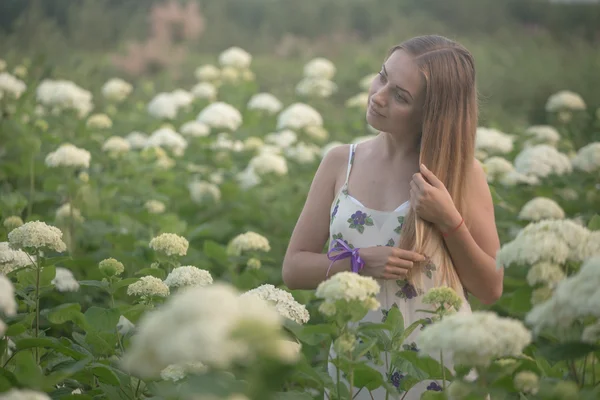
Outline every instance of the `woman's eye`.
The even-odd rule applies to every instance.
[[[379,79],[383,84],[386,80],[386,79],[385,75],[381,72],[379,72]]]
[[[396,93],[395,96],[397,101],[401,102],[405,102],[405,99],[398,93]]]

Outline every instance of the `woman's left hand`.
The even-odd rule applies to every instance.
[[[410,205],[419,217],[436,225],[443,231],[447,231],[459,224],[462,218],[444,184],[423,164],[420,165],[420,173],[414,174],[410,186]]]

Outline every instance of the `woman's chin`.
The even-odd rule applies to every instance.
[[[366,120],[368,124],[372,129],[372,130],[379,131],[384,131],[380,119],[367,113],[366,118]]]

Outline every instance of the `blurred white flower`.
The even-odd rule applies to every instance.
[[[221,192],[218,186],[212,183],[204,181],[193,181],[188,184],[188,188],[192,201],[197,203],[201,203],[208,199],[215,202],[219,202],[221,198]]]
[[[119,334],[124,336],[131,332],[135,327],[135,325],[125,317],[121,315],[117,324],[116,327]]]
[[[583,330],[581,340],[582,342],[592,344],[596,344],[600,339],[600,318],[596,323],[588,326]]]
[[[249,68],[252,60],[252,56],[249,53],[242,49],[234,46],[227,49],[220,54],[218,59],[219,63],[222,67],[231,67],[240,70]]]
[[[537,221],[544,219],[561,219],[565,218],[565,214],[562,208],[553,199],[542,197],[535,197],[529,201],[524,205],[519,213],[518,218],[522,220]]]
[[[75,208],[71,209],[71,203],[65,203],[55,211],[55,218],[58,224],[67,222],[65,221],[70,221],[72,216],[74,222],[79,223],[85,222],[83,218],[79,209]]]
[[[36,91],[38,102],[55,114],[58,114],[66,110],[75,110],[80,118],[85,117],[93,109],[92,94],[88,91],[83,89],[71,81],[61,80],[50,80],[46,79],[40,83]]]
[[[164,254],[168,256],[186,256],[189,245],[189,242],[184,237],[171,233],[164,233],[154,238],[149,242],[149,247],[158,252]]]
[[[380,287],[375,279],[347,271],[334,274],[331,278],[320,283],[317,288],[315,293],[316,297],[324,300],[318,310],[324,314],[330,316],[335,313],[336,301],[353,302],[357,302],[361,303],[368,309],[375,310],[379,308],[380,304],[375,297],[380,292]]]
[[[5,275],[0,275],[0,311],[4,313],[7,316],[15,316],[17,309],[17,304],[15,299],[14,288],[12,283]]]
[[[134,87],[129,83],[119,78],[112,78],[105,83],[102,88],[102,93],[105,98],[110,101],[117,102],[121,102],[127,98],[131,93]]]
[[[245,147],[243,142],[239,140],[234,140],[230,139],[228,134],[222,131],[217,137],[215,141],[211,144],[211,148],[217,150],[230,150],[235,152],[239,152],[243,151]]]
[[[476,149],[485,151],[491,153],[503,153],[501,154],[512,152],[514,137],[506,134],[496,129],[492,128],[478,127],[476,133]]]
[[[372,83],[374,79],[378,77],[379,73],[373,73],[368,75],[367,75],[360,80],[359,85],[361,89],[367,92],[369,91]]]
[[[23,225],[24,223],[20,216],[13,215],[12,216],[8,216],[4,219],[3,224],[3,225],[7,231],[8,232],[15,228]]]
[[[547,101],[546,106],[546,111],[551,112],[555,112],[565,110],[573,111],[576,110],[586,110],[586,105],[584,101],[580,95],[571,91],[564,90],[556,93],[550,96]]]
[[[4,97],[4,95],[9,95],[17,99],[26,91],[27,87],[25,83],[12,75],[8,73],[4,72],[0,72],[0,98]]]
[[[571,161],[574,168],[587,172],[595,172],[600,170],[600,142],[594,142],[586,145],[578,150],[577,154]]]
[[[175,119],[177,115],[179,107],[174,97],[171,93],[159,93],[150,101],[147,107],[148,113],[152,116],[158,119]]]
[[[325,58],[321,57],[317,57],[306,63],[303,69],[304,75],[305,77],[322,79],[331,80],[334,76],[336,72],[336,68],[334,64],[329,60]]]
[[[259,150],[264,144],[263,140],[257,137],[252,136],[247,138],[244,142],[244,146],[245,150],[250,151],[252,151]]]
[[[161,280],[153,276],[145,276],[136,282],[129,285],[126,293],[130,296],[145,297],[167,297],[169,294],[169,289],[167,285]]]
[[[103,143],[102,150],[111,154],[121,154],[129,152],[132,146],[129,141],[124,138],[117,136],[111,136]]]
[[[560,140],[560,135],[557,130],[553,127],[548,125],[535,125],[528,128],[524,133],[531,138],[526,141],[526,145],[539,144],[547,144],[551,145],[555,147]]]
[[[98,266],[100,271],[107,276],[116,276],[120,275],[124,272],[125,268],[123,264],[114,258],[108,258],[99,262]]]
[[[56,267],[56,273],[55,277],[51,282],[56,288],[60,292],[74,292],[78,291],[80,286],[78,282],[74,277],[71,271],[67,269],[60,267]]]
[[[237,130],[242,123],[242,115],[235,107],[223,102],[216,102],[209,105],[202,110],[197,117],[197,121],[202,122],[213,128],[226,129],[233,131]]]
[[[42,250],[52,250],[60,253],[66,250],[66,245],[62,240],[62,232],[57,228],[40,221],[30,221],[8,233],[8,237],[11,248],[16,249],[22,249],[29,253]]]
[[[213,283],[213,279],[211,275],[208,271],[192,266],[182,266],[173,269],[164,281],[165,284],[170,288],[175,288],[191,286],[205,286]]]
[[[572,167],[570,159],[564,154],[549,145],[542,144],[526,148],[519,153],[515,159],[514,163],[516,171],[522,174],[534,176],[541,178],[547,177],[552,174],[561,175],[567,174],[572,172]]]
[[[194,99],[194,95],[186,90],[181,89],[177,89],[170,93],[170,94],[178,110],[184,108],[182,109],[186,109],[190,106]]]
[[[192,87],[191,91],[194,97],[198,99],[206,99],[210,101],[216,100],[217,96],[217,89],[212,83],[208,82],[201,82]]]
[[[366,92],[362,92],[350,98],[346,101],[345,106],[349,108],[358,108],[366,110],[368,105],[368,98],[369,94]]]
[[[339,146],[344,145],[342,142],[335,141],[329,143],[321,149],[321,156],[324,157],[328,152],[334,148]]]
[[[242,298],[249,296],[256,296],[275,305],[276,309],[282,317],[289,319],[299,324],[303,324],[309,321],[310,315],[305,306],[297,302],[289,292],[277,288],[269,284],[265,284],[242,294]]]
[[[273,173],[280,176],[286,175],[288,172],[287,162],[286,162],[285,158],[279,155],[268,152],[263,152],[258,155],[252,158],[249,163],[249,167],[253,169],[258,175],[262,175],[266,174]]]
[[[549,287],[553,287],[557,283],[563,280],[566,276],[565,274],[559,265],[549,262],[540,262],[533,265],[529,270],[526,278],[527,282],[530,286],[535,286],[539,284],[542,284]]]
[[[277,130],[287,129],[300,130],[309,126],[323,126],[323,121],[322,117],[315,109],[308,105],[303,103],[295,103],[284,109],[278,116],[277,125]]]
[[[11,248],[8,242],[0,242],[0,275],[5,275],[16,269],[31,265],[35,262],[35,257],[31,257],[26,253],[20,250],[16,250]]]
[[[297,137],[296,133],[288,129],[277,132],[271,133],[265,136],[265,142],[272,144],[282,149],[288,148],[297,141]]]
[[[247,108],[253,110],[259,110],[264,111],[270,114],[276,114],[281,110],[283,106],[281,102],[273,95],[269,93],[257,93],[251,97],[247,104]]]
[[[272,306],[257,297],[241,298],[235,289],[228,285],[215,284],[202,287],[192,287],[182,291],[169,298],[166,303],[155,311],[144,315],[138,325],[138,332],[132,339],[131,345],[123,358],[124,369],[141,377],[155,377],[169,365],[193,362],[199,362],[209,367],[225,369],[231,366],[234,362],[251,366],[255,360],[263,358],[281,359],[281,355],[274,349],[273,342],[284,338],[281,329],[281,318]]]
[[[319,159],[321,151],[319,147],[313,144],[308,144],[301,142],[296,145],[292,147],[286,148],[285,154],[288,158],[293,160],[301,164],[307,164],[312,163]]]
[[[48,154],[45,160],[46,165],[49,167],[68,167],[89,168],[89,166],[91,155],[88,151],[67,143],[62,145],[55,151]]]
[[[261,180],[254,170],[254,169],[249,166],[247,168],[240,172],[236,175],[236,180],[241,188],[244,190],[247,190],[260,184]]]
[[[2,393],[2,400],[52,400],[47,394],[40,392],[28,389],[14,389],[14,388],[6,392]]]
[[[151,214],[163,214],[166,209],[166,207],[164,203],[157,200],[148,200],[144,205],[145,209]]]
[[[471,313],[458,313],[446,316],[440,321],[426,327],[417,338],[417,345],[421,350],[420,354],[433,356],[437,356],[442,352],[450,358],[454,365],[475,366],[487,367],[494,359],[502,357],[517,357],[521,355],[523,350],[532,340],[531,334],[519,320],[508,318],[503,318],[490,311],[475,311]]]
[[[210,64],[206,64],[198,67],[195,71],[196,78],[200,81],[205,81],[212,82],[218,80],[220,76],[220,69],[215,66]]]
[[[222,83],[226,83],[233,84],[238,83],[241,79],[241,70],[237,69],[237,68],[229,66],[225,66],[220,72],[221,80]]]
[[[0,72],[3,72],[6,68],[7,64],[5,60],[1,59],[0,60]]]
[[[209,369],[203,364],[198,362],[197,363],[193,363],[173,364],[168,366],[160,372],[161,379],[176,382],[182,379],[187,375],[191,373],[194,374],[201,374]],[[196,397],[193,398],[197,400]]]
[[[132,149],[142,149],[146,147],[148,136],[144,133],[136,131],[132,131],[134,132],[129,133],[125,138],[129,143]]]
[[[180,134],[169,128],[160,128],[152,133],[148,139],[146,143],[146,147],[158,147],[170,149],[172,151],[176,154],[182,154],[185,149],[186,149],[188,144],[185,138],[183,138]]]
[[[196,121],[189,121],[180,126],[180,131],[182,135],[192,137],[204,137],[209,136],[210,132],[210,127],[202,122]]]
[[[246,252],[254,252],[258,251],[263,252],[269,252],[271,249],[269,242],[267,238],[255,232],[250,231],[245,233],[238,235],[231,240],[227,248],[228,254],[238,256]]]
[[[321,126],[315,125],[311,125],[313,126],[308,126],[304,128],[304,132],[308,138],[318,142],[322,142],[328,139],[329,135],[329,134],[325,128]]]
[[[311,97],[321,98],[325,98],[330,97],[333,93],[337,91],[337,85],[332,81],[326,79],[316,78],[307,78],[302,79],[296,86],[296,93],[302,96]]]
[[[482,165],[487,177],[488,182],[493,182],[498,179],[511,172],[514,171],[514,167],[511,162],[503,158],[498,156],[494,156],[486,159]]]

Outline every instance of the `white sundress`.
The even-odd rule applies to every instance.
[[[393,211],[381,211],[368,208],[348,193],[348,180],[353,165],[356,145],[351,145],[345,182],[331,206],[330,219],[330,247],[336,239],[342,239],[350,248],[361,248],[377,246],[397,246],[401,227],[409,208],[409,201],[405,202]],[[423,304],[421,300],[424,292],[435,286],[436,267],[431,264],[424,269],[423,290],[418,290],[406,280],[394,280],[376,279],[382,289],[376,298],[381,304],[381,308],[375,311],[369,311],[361,322],[381,323],[392,306],[396,305],[403,316],[405,328],[418,320],[433,316],[416,310],[431,309],[431,305]],[[407,392],[403,400],[418,400],[425,390],[441,390],[442,381],[425,381],[417,384]],[[389,375],[386,365],[381,366],[373,364],[369,365],[381,372],[384,379],[397,387],[405,376],[404,371],[393,370]],[[354,399],[385,399],[386,389],[380,388],[370,392],[364,388]],[[403,344],[405,350],[418,351],[414,341],[422,329],[416,328]],[[336,383],[336,367],[329,361],[328,366],[328,373]],[[463,305],[459,312],[471,312],[469,304],[463,297]],[[336,356],[332,346],[330,350],[330,360]],[[381,357],[388,364],[390,354],[386,354]],[[452,368],[447,362],[445,367]],[[406,393],[400,391],[401,397]]]

